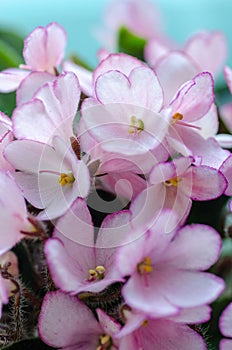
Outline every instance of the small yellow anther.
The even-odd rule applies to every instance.
[[[181,178],[175,177],[174,178],[167,180],[164,182],[165,186],[170,187],[172,186],[177,187],[179,183],[181,180]]]
[[[75,180],[75,179],[72,173],[68,175],[69,174],[62,173],[61,174],[58,179],[58,183],[59,182],[61,186],[65,186],[67,184],[72,184]]]
[[[176,113],[172,116],[172,120],[171,123],[174,124],[179,121],[183,119],[183,115],[182,114],[177,112],[178,113]]]
[[[91,269],[87,272],[89,272],[89,276],[88,280],[91,281],[99,280],[103,279],[105,275],[105,271],[106,271],[104,267],[104,266],[99,265],[99,267],[98,265],[95,269]]]
[[[144,260],[137,265],[137,269],[140,274],[149,273],[151,273],[153,270],[152,261],[151,263],[151,258],[149,257],[145,257]]]
[[[112,345],[113,345],[112,343],[112,339],[108,334],[104,334],[99,337],[99,345],[96,350],[110,350]]]

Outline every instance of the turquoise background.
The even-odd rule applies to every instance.
[[[105,5],[109,4],[110,0],[42,0],[37,1],[29,0],[0,0],[0,28],[12,28],[25,36],[38,25],[45,25],[52,21],[57,21],[65,27],[68,35],[68,42],[67,53],[77,53],[92,65],[96,63],[95,53],[101,46],[94,34],[95,30],[102,27],[102,21]],[[224,31],[230,43],[230,56],[228,62],[232,62],[231,56],[232,48],[232,32],[231,28],[232,14],[232,0],[155,0],[163,16],[164,28],[168,34],[180,43],[184,42],[187,37],[192,33],[202,29],[219,29]]]

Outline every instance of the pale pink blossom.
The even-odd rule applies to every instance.
[[[170,162],[160,163],[154,166],[149,175],[149,183],[152,187],[149,195],[153,195],[155,198],[159,198],[159,204],[153,207],[159,209],[159,207],[172,209],[178,215],[180,222],[184,222],[188,215],[192,205],[192,200],[202,201],[203,200],[210,200],[218,197],[223,194],[227,186],[227,182],[223,174],[216,169],[206,166],[200,165],[198,166],[194,165],[194,159],[190,157],[181,157]]]
[[[115,264],[115,255],[117,248],[111,242],[117,243],[120,239],[112,236],[115,231],[120,231],[122,236],[128,225],[129,217],[129,213],[125,212],[110,215],[106,218],[98,232],[96,242],[94,242],[94,228],[88,208],[84,200],[77,199],[63,217],[58,220],[52,238],[48,240],[45,245],[45,253],[50,272],[53,280],[58,288],[73,295],[85,291],[98,292],[115,282],[123,281],[122,276],[117,272]]]
[[[19,171],[14,174],[16,181],[22,190],[25,197],[32,205],[40,209],[45,209],[37,215],[41,219],[53,219],[65,213],[77,197],[81,197],[85,198],[88,194],[90,189],[90,178],[89,171],[86,165],[82,160],[78,160],[74,152],[67,143],[57,136],[53,138],[52,146],[34,141],[28,140],[17,140],[8,145],[5,151],[6,157],[14,166]]]
[[[221,239],[217,232],[209,226],[201,225],[192,225],[176,230],[177,224],[177,218],[172,211],[164,211],[148,222],[145,217],[140,220],[132,218],[133,231],[127,236],[132,240],[119,249],[117,256],[117,268],[122,275],[130,277],[122,289],[122,294],[126,303],[131,307],[141,311],[154,317],[167,316],[173,315],[183,308],[191,308],[205,305],[210,303],[218,297],[225,287],[224,282],[222,279],[207,272],[202,272],[216,262],[219,256],[221,247]],[[143,207],[138,214],[143,216]]]
[[[128,310],[125,306],[122,310],[125,326],[115,335],[115,339],[119,339],[119,349],[129,349],[133,350],[142,349],[147,350],[151,349],[174,350],[179,349],[206,350],[206,344],[202,337],[189,327],[189,325],[202,322],[206,322],[210,317],[210,308],[206,306],[199,308],[184,309],[177,314],[171,317],[157,318],[152,318],[149,314],[141,313],[135,310]]]
[[[40,88],[30,101],[22,104],[15,109],[12,117],[14,134],[19,139],[27,139],[51,144],[53,136],[58,135],[65,140],[69,140],[74,135],[73,130],[73,123],[77,110],[80,97],[80,90],[78,80],[73,73],[69,72],[70,73],[64,73],[52,81],[45,84]]]
[[[88,307],[75,297],[70,296],[59,291],[51,292],[46,295],[43,302],[39,319],[39,334],[41,339],[50,346],[65,350],[90,350],[103,349],[118,350],[118,341],[112,339],[114,336],[121,328],[120,324],[100,310],[97,310],[98,322]]]
[[[56,74],[56,70],[60,64],[64,56],[64,52],[66,44],[66,34],[63,28],[57,23],[53,22],[44,27],[36,27],[27,37],[24,42],[23,56],[26,63],[17,68],[12,68],[5,70],[0,73],[0,92],[10,92],[15,90],[28,74],[32,71],[46,72],[54,75]]]

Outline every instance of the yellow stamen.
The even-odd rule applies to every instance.
[[[69,174],[69,175],[65,173],[61,173],[60,177],[58,178],[58,182],[59,182],[61,186],[66,186],[64,185],[69,184],[71,185],[75,180],[75,179],[72,173]]]
[[[137,269],[140,274],[149,273],[151,273],[153,270],[152,261],[151,263],[151,258],[149,257],[145,257],[144,260],[137,265]]]
[[[178,113],[176,113],[172,116],[172,120],[171,123],[174,124],[179,121],[183,119],[183,115],[182,114],[177,112]]]
[[[112,343],[112,339],[108,334],[104,334],[99,337],[99,343],[100,343],[96,350],[110,350],[112,345],[113,345]]]
[[[165,186],[170,187],[172,186],[177,187],[179,183],[181,180],[181,178],[175,177],[173,178],[168,180],[164,182]]]
[[[99,265],[99,267],[98,265],[95,269],[91,269],[87,272],[89,272],[89,276],[88,280],[90,281],[94,281],[98,279],[99,280],[103,279],[105,276],[105,271],[106,271],[104,267],[104,266]]]
[[[144,130],[144,123],[141,119],[137,119],[135,116],[131,116],[130,121],[131,123],[129,127],[128,132],[131,134],[137,134],[142,133],[140,132]]]

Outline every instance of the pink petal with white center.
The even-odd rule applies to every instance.
[[[229,196],[231,196],[232,194],[232,171],[231,173],[232,165],[232,155],[230,155],[223,163],[220,168],[220,170],[223,174],[227,180],[228,182],[228,186],[225,191],[225,194]]]
[[[203,305],[198,307],[192,308],[187,308],[181,309],[181,311],[176,315],[169,317],[169,319],[174,321],[175,322],[191,324],[194,324],[206,322],[210,320],[211,312],[211,308],[207,305]]]
[[[155,71],[157,75],[164,92],[164,104],[166,107],[175,95],[177,91],[181,86],[183,84],[193,78],[198,72],[198,70],[193,63],[190,58],[182,53],[177,51],[173,51],[168,54],[159,61],[155,67]]]
[[[43,302],[39,319],[39,334],[41,339],[47,344],[51,346],[67,349],[95,350],[98,344],[98,334],[100,335],[102,331],[98,323],[90,310],[75,297],[72,297],[59,291],[47,293]]]
[[[160,285],[163,295],[171,304],[181,308],[186,307],[194,307],[202,305],[213,302],[222,293],[225,288],[225,284],[222,279],[212,274],[204,272],[186,270],[182,269],[175,269],[167,267],[165,263],[162,267],[160,265],[159,270],[154,272],[154,276],[151,282],[151,288],[154,288],[156,283]]]
[[[16,90],[20,84],[24,79],[24,78],[31,72],[16,68],[9,68],[0,72],[0,92],[7,93],[11,92]]]
[[[89,96],[93,96],[93,85],[92,81],[93,73],[90,71],[82,67],[77,65],[71,61],[64,61],[62,67],[63,65],[63,71],[69,72],[73,72],[77,77],[79,81],[81,90],[83,91],[85,95]]]
[[[194,200],[210,200],[218,197],[224,193],[226,189],[228,184],[226,179],[224,175],[216,169],[205,166],[201,166],[197,167],[192,167],[192,189],[191,198]]]
[[[190,270],[205,270],[212,266],[218,259],[220,254],[221,246],[221,240],[219,235],[214,229],[210,227],[205,225],[196,224],[192,225],[186,226],[179,230],[175,238],[170,244],[164,256],[160,258],[159,262],[170,265],[179,269],[183,268]]]
[[[225,66],[224,71],[224,75],[228,86],[231,93],[232,95],[232,71],[230,67],[229,66]]]
[[[45,71],[54,74],[54,68],[58,66],[61,62],[63,58],[66,44],[66,34],[62,26],[54,22],[49,24],[45,27],[38,27],[34,29],[24,41],[24,47],[23,54],[26,64],[31,67],[32,70]]]
[[[10,143],[6,148],[4,153],[8,161],[12,163],[17,170],[34,173],[39,173],[37,172],[47,170],[50,171],[56,171],[61,167],[61,163],[55,156],[55,152],[54,148],[46,144],[30,140],[17,140]]]
[[[219,325],[221,333],[225,336],[228,337],[232,337],[232,303],[230,303],[224,310],[221,316],[220,317]]]
[[[111,54],[109,55],[102,61],[100,63],[96,68],[93,73],[93,86],[95,86],[95,83],[98,77],[108,71],[113,70],[119,71],[125,75],[128,76],[133,69],[137,67],[144,67],[145,65],[144,63],[136,58],[126,54],[122,53],[117,53],[119,54]]]
[[[230,339],[222,339],[220,342],[220,350],[231,350],[232,348],[232,340]]]
[[[222,32],[215,32],[206,31],[196,34],[189,39],[185,46],[184,50],[198,65],[201,71],[206,71],[210,72],[214,75],[217,75],[225,62],[228,55],[228,43],[225,36]]]
[[[220,116],[220,117],[222,121],[225,125],[229,132],[232,133],[232,103],[228,103],[223,105],[219,108]],[[231,88],[232,86],[232,81],[231,83]],[[231,78],[232,80],[232,77]]]
[[[110,71],[98,77],[96,81],[95,88],[96,95],[99,101],[104,104],[111,103],[125,103],[129,104],[138,105],[151,110],[155,112],[159,112],[162,106],[163,100],[163,93],[157,78],[154,72],[148,67],[147,66],[135,68],[130,72],[128,79],[125,75],[118,71]],[[146,87],[149,86],[149,89]]]
[[[28,101],[33,98],[39,88],[44,84],[49,81],[53,81],[55,78],[55,76],[46,72],[30,72],[32,73],[28,74],[26,78],[22,81],[17,90],[16,95],[17,106],[18,106]]]
[[[38,91],[34,99],[16,108],[13,114],[13,126],[15,135],[19,139],[24,138],[51,144],[53,135],[58,135],[67,140],[73,135],[73,123],[79,102],[80,92],[79,84],[76,76],[72,73],[65,73],[57,78],[52,82],[47,83],[40,89]]]
[[[195,159],[200,158],[201,160],[201,165],[206,165],[216,169],[219,169],[222,164],[225,160],[230,154],[230,152],[226,150],[223,150],[215,139],[216,138],[210,138],[206,140],[200,135],[195,131],[190,128],[186,128],[185,126],[178,125],[178,135],[175,130],[171,129],[169,132],[173,137],[173,142],[175,138],[182,141],[182,149],[180,148],[178,149],[180,153],[186,155],[186,150],[189,156],[189,150],[191,154]],[[180,141],[178,145],[179,146],[181,145]]]
[[[207,348],[206,344],[202,337],[196,332],[186,325],[174,322],[167,320],[161,320],[149,320],[147,327],[140,327],[139,331],[135,332],[135,337],[138,336],[140,337],[140,343],[145,350],[151,349],[151,345],[155,345],[154,349],[171,350],[206,350]]]
[[[166,296],[159,284],[152,280],[147,276],[148,281],[146,285],[143,281],[143,277],[136,274],[131,278],[130,278],[124,286],[122,290],[122,294],[126,302],[129,306],[154,317],[160,317],[169,316],[178,313],[179,308],[169,301]]]
[[[202,117],[192,124],[194,127],[194,125],[198,128],[194,128],[195,131],[200,134],[203,138],[207,139],[210,137],[215,137],[216,133],[217,134],[219,126],[218,114],[216,105],[213,103],[211,106],[211,107],[207,113]]]
[[[174,98],[170,104],[172,108],[173,114],[178,113],[182,113],[184,121],[193,122],[199,119],[205,115],[209,110],[214,100],[214,84],[213,79],[210,73],[205,72],[199,74],[190,81],[184,84],[179,90]]]
[[[110,152],[122,154],[128,156],[140,155],[145,153],[158,147],[163,140],[167,132],[169,125],[170,115],[162,115],[151,111],[142,107],[136,106],[129,104],[111,103],[113,104],[101,105],[95,106],[95,107],[83,110],[82,115],[87,129],[95,140],[101,143],[101,146],[103,150]],[[142,123],[143,127],[139,132],[131,130],[131,117],[133,116]]]

